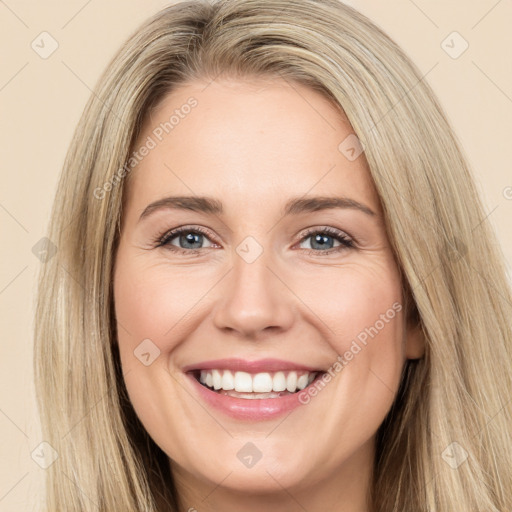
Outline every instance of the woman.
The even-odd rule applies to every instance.
[[[146,22],[115,55],[85,110],[68,153],[55,202],[49,234],[59,253],[42,269],[36,322],[35,367],[44,436],[60,456],[48,470],[47,510],[227,511],[294,510],[385,511],[512,511],[511,295],[493,233],[486,220],[462,151],[428,84],[395,43],[360,13],[334,0],[262,0],[206,2],[197,0],[170,6]]]

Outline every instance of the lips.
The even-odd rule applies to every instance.
[[[241,371],[253,374],[264,372],[291,371],[323,372],[323,369],[289,361],[271,358],[255,360],[252,361],[239,358],[230,358],[228,359],[221,359],[199,362],[195,364],[189,365],[182,368],[184,372],[202,370],[225,369],[233,371]]]
[[[299,393],[310,386],[325,372],[321,369],[289,361],[274,359],[265,359],[250,361],[236,358],[200,362],[183,368],[198,396],[210,406],[236,419],[258,421],[275,418],[298,407],[303,403],[299,400]]]

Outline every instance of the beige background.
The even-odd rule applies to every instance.
[[[165,1],[101,0],[44,1],[0,0],[0,46],[2,50],[0,77],[1,154],[0,223],[2,242],[0,277],[1,342],[0,375],[0,512],[34,510],[41,501],[41,482],[44,472],[31,457],[31,452],[42,442],[33,398],[32,371],[32,323],[35,277],[39,262],[31,248],[43,237],[58,176],[72,133],[91,90],[108,60],[124,39],[143,19],[169,3]],[[512,239],[509,220],[512,213],[512,145],[510,141],[512,116],[512,32],[508,24],[512,17],[512,2],[493,0],[350,0],[350,4],[359,9],[387,31],[411,56],[437,93],[456,129],[474,169],[489,218],[496,229],[509,266],[512,261]],[[470,45],[458,59],[451,58],[440,45],[455,30]],[[58,49],[45,60],[30,47],[33,41],[42,46],[40,35],[45,30],[58,42]],[[463,41],[452,35],[446,42],[458,51]],[[50,48],[46,38],[45,49]]]

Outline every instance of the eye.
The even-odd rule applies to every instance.
[[[158,236],[154,242],[154,247],[163,247],[174,252],[190,255],[195,255],[199,254],[201,249],[207,248],[202,246],[205,239],[209,241],[208,231],[198,226],[185,226],[171,230]],[[311,239],[310,245],[311,249],[304,249],[307,254],[323,255],[328,254],[337,253],[354,247],[354,241],[344,233],[336,229],[328,227],[311,229],[304,233],[299,243]],[[334,246],[330,239],[338,242],[339,246]],[[176,239],[178,244],[172,243]],[[212,243],[209,247],[213,247]]]
[[[207,236],[207,231],[198,226],[193,227],[185,226],[167,232],[162,236],[161,234],[155,241],[157,247],[165,247],[169,250],[188,255],[200,253],[198,252],[205,247],[201,247],[204,238],[209,239]],[[173,239],[178,239],[178,246],[172,243]]]
[[[354,248],[354,241],[344,233],[336,229],[328,227],[323,228],[316,228],[305,233],[301,239],[300,243],[309,239],[311,239],[310,245],[311,249],[306,249],[307,254],[323,255],[326,254],[338,253],[347,249]],[[340,243],[337,247],[333,247],[330,239],[334,239]]]

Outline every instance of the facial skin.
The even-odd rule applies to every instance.
[[[355,356],[310,402],[275,420],[250,421],[231,418],[198,399],[182,367],[206,360],[236,357],[252,360],[273,357],[328,370],[364,329],[374,325],[396,303],[403,304],[399,275],[382,220],[382,210],[363,156],[351,161],[337,148],[353,131],[349,123],[317,91],[284,81],[237,81],[224,78],[211,83],[193,82],[173,91],[147,119],[136,148],[143,144],[155,129],[193,96],[198,104],[143,159],[129,177],[120,243],[116,256],[114,294],[121,360],[128,392],[136,412],[149,434],[168,456],[184,510],[239,512],[264,511],[270,506],[284,512],[329,510],[348,512],[367,512],[366,497],[373,463],[375,434],[393,403],[405,360],[421,357],[425,346],[418,328],[406,324],[403,308],[379,330]],[[328,209],[283,217],[282,210],[288,199],[303,196],[346,197],[365,205],[377,214],[372,216],[355,209]],[[138,221],[147,205],[166,196],[209,196],[223,202],[223,215],[162,208]],[[192,245],[200,250],[194,255],[185,233],[172,239],[172,247],[190,252],[184,255],[153,243],[158,236],[180,226],[201,227],[208,233]],[[235,249],[250,235],[264,250],[256,260],[248,264]],[[145,338],[157,346],[161,354],[147,367],[133,353]],[[248,469],[236,455],[250,441],[263,455],[255,465]],[[344,248],[338,240],[322,230],[328,226],[353,240],[354,248]],[[325,233],[326,245],[315,244],[315,232]],[[316,229],[305,237],[305,228]]]

